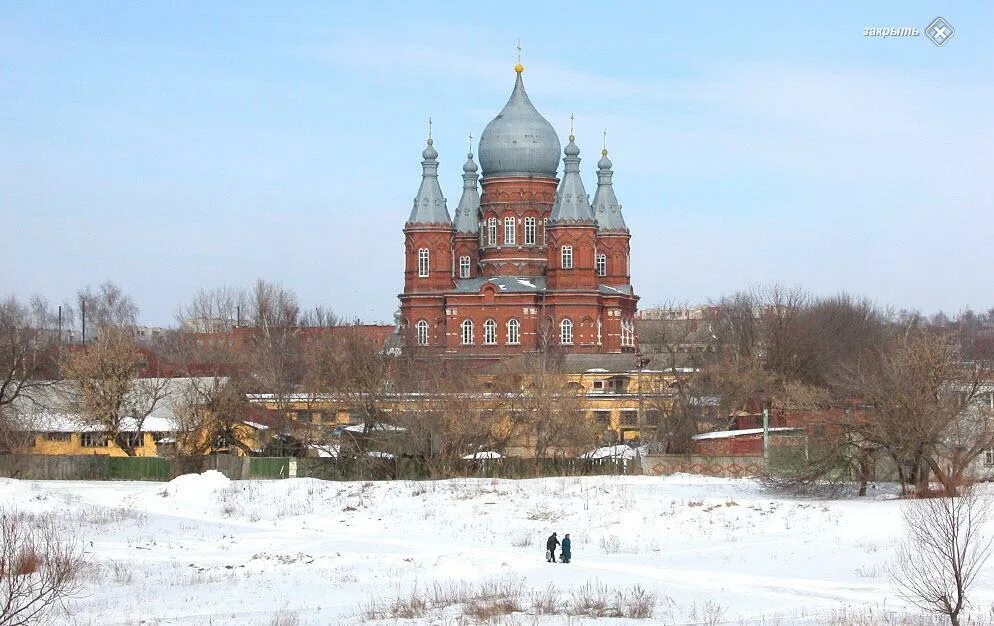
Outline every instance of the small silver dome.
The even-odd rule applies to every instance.
[[[560,141],[553,127],[535,108],[524,89],[521,72],[518,71],[514,88],[508,102],[499,114],[487,125],[480,138],[478,154],[484,177],[505,176],[529,177],[534,176],[554,178],[557,174],[560,149]]]

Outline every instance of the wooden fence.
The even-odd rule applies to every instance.
[[[642,474],[642,465],[637,461],[617,459],[535,459],[513,458],[478,460],[463,460],[440,467],[425,459],[413,458],[340,458],[240,457],[232,455],[217,455],[197,457],[111,457],[104,455],[57,456],[53,455],[0,455],[0,476],[30,480],[124,480],[165,481],[182,474],[216,470],[233,480],[308,477],[330,480],[416,480],[465,477],[509,478],[513,479],[555,476]]]

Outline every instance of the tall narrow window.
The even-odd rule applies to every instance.
[[[548,218],[543,218],[543,245],[547,245],[547,238],[548,222]]]
[[[495,246],[497,242],[497,220],[494,216],[488,219],[487,226],[487,235],[488,245]]]
[[[571,320],[567,318],[562,320],[560,326],[560,342],[564,345],[571,345],[573,342],[573,324]]]
[[[566,246],[562,246],[561,251],[561,265],[562,269],[573,269],[573,253],[572,246]]]
[[[520,324],[518,320],[514,319],[510,319],[507,323],[507,344],[516,345],[520,343],[519,334],[520,336]]]
[[[429,276],[429,271],[430,267],[429,262],[429,250],[426,248],[420,248],[418,251],[418,275],[423,278]]]
[[[470,278],[470,272],[471,262],[469,256],[461,256],[459,259],[459,278]]]
[[[596,256],[596,263],[595,261],[597,275],[602,277],[607,275],[607,265],[606,254],[601,253]]]
[[[525,245],[534,245],[536,241],[536,219],[533,217],[526,217],[524,221],[524,229]]]
[[[509,216],[504,218],[504,245],[514,245],[516,242],[515,221],[514,217]]]
[[[419,320],[416,325],[416,336],[417,344],[423,346],[428,344],[428,322],[424,320]]]
[[[635,347],[635,328],[634,321],[629,319],[623,319],[621,323],[621,345],[624,347]]]
[[[461,322],[461,343],[464,345],[473,345],[473,321],[468,319]]]
[[[602,321],[600,316],[598,316],[596,325],[597,335],[597,345],[602,345]]]
[[[484,343],[489,345],[496,344],[496,333],[497,323],[492,319],[487,319],[484,324]]]

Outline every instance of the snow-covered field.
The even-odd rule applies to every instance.
[[[901,506],[890,486],[878,488],[869,498],[830,500],[791,498],[769,493],[753,481],[688,476],[555,478],[519,481],[480,479],[425,482],[327,482],[310,479],[230,482],[217,472],[180,477],[169,483],[0,481],[0,506],[34,513],[51,512],[74,526],[91,562],[81,595],[71,603],[72,616],[59,619],[71,624],[284,624],[397,623],[397,616],[412,615],[411,623],[470,623],[468,600],[511,595],[520,612],[499,618],[504,624],[583,624],[597,620],[566,615],[603,598],[609,606],[635,607],[638,599],[654,598],[652,619],[615,618],[610,623],[790,624],[901,623],[893,615],[906,607],[894,594],[886,571],[901,533]],[[572,534],[573,563],[549,564],[544,561],[544,540],[553,531]],[[982,572],[972,596],[978,616],[988,617],[994,597],[993,569]],[[554,608],[560,615],[536,614],[542,606]]]

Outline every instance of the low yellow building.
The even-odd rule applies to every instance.
[[[516,367],[515,359],[509,359],[483,370],[477,377],[476,391],[461,393],[382,393],[373,398],[346,394],[301,392],[290,396],[278,396],[271,394],[252,394],[247,397],[254,405],[283,414],[298,424],[308,427],[308,438],[314,440],[340,434],[344,426],[361,424],[365,418],[362,403],[374,406],[380,421],[403,423],[403,414],[423,412],[446,405],[462,410],[492,414],[496,423],[509,418],[507,414],[524,408],[514,403],[516,395],[527,395],[535,377]],[[671,387],[676,379],[675,374],[637,367],[636,356],[629,354],[612,355],[566,355],[551,375],[557,379],[553,385],[578,420],[589,420],[603,431],[603,443],[638,441],[648,432],[656,429],[673,396]],[[528,455],[530,446],[526,435],[507,449],[514,455]]]
[[[30,398],[21,396],[9,407],[7,419],[11,433],[3,444],[13,452],[21,454],[63,455],[101,455],[119,457],[128,456],[127,452],[113,439],[106,428],[82,416],[77,406],[71,383],[67,381],[54,381],[49,385],[35,390]],[[175,378],[171,379],[143,379],[147,382],[162,381],[156,388],[161,394],[146,417],[139,422],[128,416],[121,421],[121,437],[126,438],[134,450],[134,456],[160,456],[166,451],[174,450],[178,428],[177,404],[183,396],[186,388],[194,379]]]

